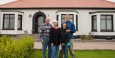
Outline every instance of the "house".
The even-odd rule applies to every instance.
[[[27,33],[30,34],[34,34],[39,33],[40,28],[39,28],[42,23],[43,23],[45,18],[47,17],[51,18],[51,23],[54,19],[58,20],[59,24],[59,28],[61,25],[61,23],[63,23],[65,18],[63,17],[67,14],[71,15],[70,16],[70,20],[74,23],[76,28],[76,32],[74,33],[74,37],[79,37],[79,36],[84,34],[85,35],[89,35],[89,33],[96,37],[97,38],[104,38],[108,37],[115,38],[115,3],[104,0],[19,0],[17,1],[1,5],[0,6],[0,33],[3,34],[19,35]]]

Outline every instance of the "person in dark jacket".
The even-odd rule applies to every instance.
[[[62,48],[62,50],[64,54],[64,58],[68,58],[68,49],[70,45],[70,39],[69,34],[70,36],[69,32],[66,32],[67,28],[66,23],[65,23],[63,24],[62,25],[62,26],[60,30],[60,34],[61,38],[60,41]]]
[[[60,28],[58,28],[58,23],[55,19],[53,22],[54,26],[51,28],[50,29],[49,36],[50,34],[49,38],[50,36],[50,42],[52,51],[51,54],[51,58],[58,58],[58,53],[60,42]]]

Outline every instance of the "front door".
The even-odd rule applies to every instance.
[[[46,15],[42,12],[38,12],[34,14],[33,19],[33,28],[32,33],[39,33],[40,32],[40,28],[41,24],[43,24],[45,21]]]
[[[44,22],[44,17],[43,16],[39,16],[36,18],[35,25],[35,33],[39,33],[41,24],[45,23]]]

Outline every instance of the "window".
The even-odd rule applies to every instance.
[[[92,17],[92,31],[97,31],[97,17],[98,16],[94,15]]]
[[[13,14],[4,14],[3,17],[3,29],[6,30],[14,30],[15,20],[15,15]]]
[[[64,23],[65,22],[65,18],[66,14],[62,14],[61,17],[61,23]],[[70,21],[73,22],[74,22],[74,15],[73,14],[69,14],[70,18]]]
[[[101,31],[108,32],[113,31],[113,15],[101,15],[100,19],[101,17],[100,24]]]
[[[18,30],[22,30],[22,15],[18,15]]]

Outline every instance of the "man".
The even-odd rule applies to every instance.
[[[70,32],[70,44],[69,49],[71,57],[71,58],[75,58],[73,47],[73,33],[75,33],[75,25],[73,24],[74,23],[70,21],[70,16],[67,14],[65,17],[65,21],[67,22],[65,22],[67,26],[68,30],[66,30],[66,32]],[[63,58],[62,55],[63,57],[62,53],[64,52],[60,51],[59,58]]]
[[[70,16],[68,15],[66,15],[65,18],[68,30],[66,30],[66,32],[70,32],[70,47],[69,47],[71,58],[75,58],[73,47],[73,33],[75,33],[75,24],[74,26],[73,22],[70,21]]]
[[[42,48],[43,58],[46,58],[46,50],[48,45],[48,58],[51,58],[51,46],[49,42],[49,31],[52,26],[49,22],[50,22],[50,18],[46,18],[45,21],[46,22],[42,24],[40,28],[40,33],[41,31],[40,36],[40,37],[42,41]]]

